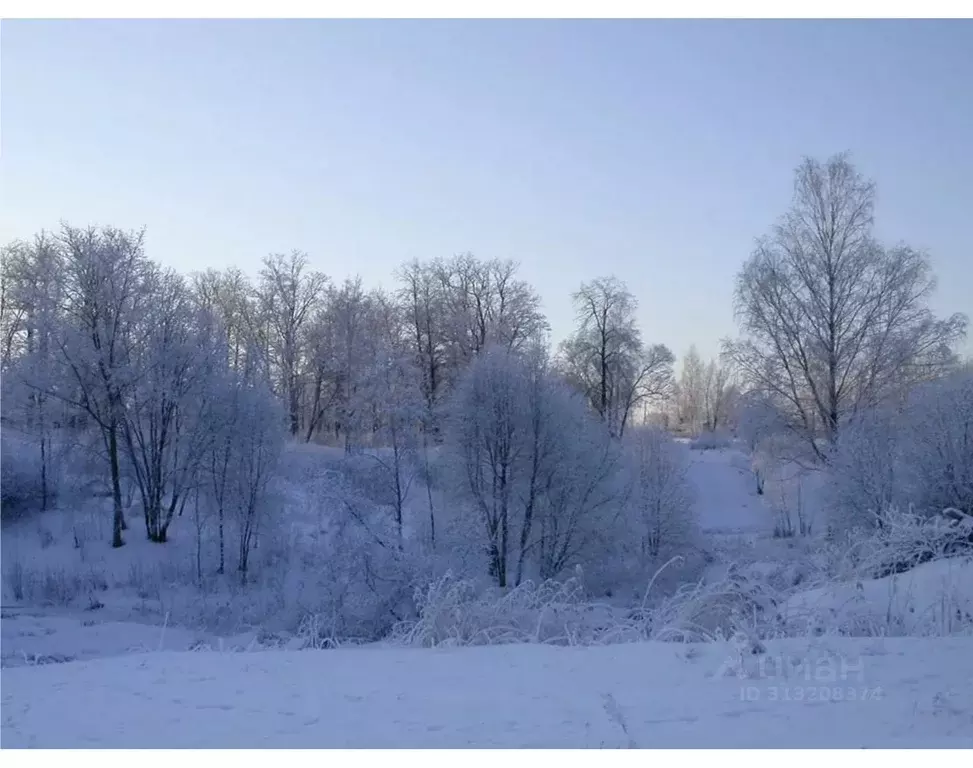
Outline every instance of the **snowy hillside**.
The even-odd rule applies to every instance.
[[[973,639],[826,640],[772,641],[761,656],[746,656],[740,669],[738,652],[730,644],[640,644],[583,649],[524,646],[439,650],[364,649],[327,651],[238,653],[159,653],[2,671],[4,747],[432,748],[436,747],[579,748],[728,747],[973,747]]]

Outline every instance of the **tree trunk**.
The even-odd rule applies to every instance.
[[[221,500],[219,507],[219,564],[218,573],[222,575],[225,571],[225,536],[224,534],[225,526],[224,522],[225,518],[223,505]]]
[[[397,544],[399,551],[403,551],[403,512],[404,502],[401,478],[400,458],[398,447],[393,448],[394,460],[393,464],[395,475],[396,513],[397,539]]]
[[[201,544],[202,526],[200,515],[199,502],[199,491],[197,487],[195,494],[194,519],[196,530],[196,561],[197,581],[200,588],[203,582],[201,558],[202,552]]]
[[[124,527],[124,521],[122,507],[122,499],[117,434],[117,426],[113,423],[109,428],[109,452],[113,502],[113,525],[112,548],[118,548],[124,545],[122,534]]]
[[[46,512],[48,504],[48,495],[47,452],[47,441],[44,429],[43,416],[41,416],[41,432],[40,443],[41,465],[41,510]]]
[[[423,427],[423,446],[424,478],[426,486],[429,511],[430,531],[430,538],[431,548],[435,551],[436,539],[436,534],[435,515],[431,485],[431,478],[429,469],[428,444],[428,436],[424,425]]]

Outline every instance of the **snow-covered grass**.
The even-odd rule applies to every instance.
[[[796,593],[787,599],[781,607],[780,612],[785,628],[792,632],[826,632],[859,636],[947,636],[957,634],[973,635],[973,558],[959,557],[939,560],[923,564],[907,572],[881,578],[838,582]]]
[[[25,666],[91,659],[140,652],[171,650],[189,650],[199,643],[200,639],[196,634],[180,628],[165,626],[159,627],[131,622],[101,621],[91,616],[81,619],[71,615],[52,615],[48,612],[37,614],[6,609],[0,624],[0,636],[2,640],[2,663],[4,667]]]
[[[766,642],[761,653],[740,655],[747,648],[731,642],[703,644],[641,643],[599,648],[559,648],[530,645],[452,649],[341,649],[328,651],[233,653],[156,653],[2,670],[3,722],[1,736],[5,747],[256,748],[428,748],[445,747],[564,748],[765,747],[792,748],[969,747],[973,716],[973,639],[879,639],[818,638]]]

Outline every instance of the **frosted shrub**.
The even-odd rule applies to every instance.
[[[302,644],[302,647],[316,650],[336,648],[341,644],[336,635],[337,623],[335,617],[326,617],[322,614],[314,613],[307,613],[301,621],[296,633]]]
[[[848,546],[841,558],[838,575],[876,578],[909,570],[920,564],[958,554],[973,554],[973,518],[956,510],[945,510],[943,514],[929,517],[910,511],[906,513],[890,507],[882,516],[882,526],[871,529],[858,529],[847,536]]]
[[[575,577],[562,582],[546,581],[537,586],[529,580],[501,595],[495,589],[482,593],[473,581],[457,578],[449,572],[425,588],[416,590],[415,600],[419,616],[414,622],[402,622],[393,632],[393,640],[401,644],[425,647],[487,645],[520,643],[585,644],[593,641],[589,616],[592,609],[584,602],[584,592],[580,579]]]
[[[973,376],[967,371],[919,386],[900,406],[878,408],[866,411],[843,428],[832,456],[831,469],[833,480],[833,528],[840,531],[883,525],[886,510],[910,508],[924,516],[935,515],[948,506],[973,515],[973,391]]]
[[[108,586],[103,575],[92,569],[69,570],[64,568],[46,567],[30,567],[19,561],[4,564],[4,591],[13,601],[50,606],[60,606],[75,605],[81,608],[89,605],[94,594],[105,590]]]
[[[783,597],[765,580],[753,577],[732,566],[722,581],[685,583],[669,595],[654,597],[653,590],[663,572],[679,560],[675,558],[658,570],[648,585],[640,607],[632,611],[604,631],[599,638],[600,643],[631,642],[645,640],[669,642],[700,642],[724,640],[741,631],[751,635],[764,637],[778,635],[777,606]]]
[[[858,528],[870,528],[878,525],[885,510],[908,503],[908,491],[902,458],[902,415],[895,408],[872,409],[843,430],[832,454],[832,527],[840,532]]]
[[[425,647],[539,643],[563,645],[599,645],[642,641],[691,642],[722,640],[741,632],[758,638],[781,634],[777,609],[782,597],[770,585],[734,570],[723,582],[708,584],[700,582],[683,585],[670,596],[655,598],[653,591],[663,567],[651,581],[640,607],[621,615],[609,605],[587,601],[580,576],[562,582],[550,581],[536,585],[529,581],[502,595],[495,590],[482,592],[474,582],[454,577],[450,572],[416,593],[419,619],[397,625],[391,639],[397,644]]]
[[[658,429],[642,427],[630,431],[626,436],[627,457],[632,478],[628,502],[629,519],[627,529],[632,540],[638,542],[638,554],[642,566],[658,567],[659,562],[692,549],[698,539],[697,521],[694,514],[694,490],[688,476],[688,469],[684,454],[666,432]]]
[[[958,509],[968,515],[973,515],[973,371],[962,371],[917,389],[910,398],[908,423],[903,426],[906,433],[903,437],[903,467],[912,489],[912,500],[918,509],[927,513],[935,513],[947,507]]]

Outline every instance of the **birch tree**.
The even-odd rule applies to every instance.
[[[938,375],[954,361],[953,346],[965,335],[967,318],[958,313],[943,321],[933,316],[927,304],[936,284],[926,255],[906,245],[882,246],[873,235],[875,185],[860,174],[844,154],[822,162],[807,158],[796,171],[792,206],[767,236],[762,238],[737,278],[734,304],[745,338],[726,344],[727,354],[751,386],[767,391],[787,413],[791,427],[809,441],[821,460],[826,455],[816,438],[833,441],[844,422],[861,411],[908,389],[917,382]]]

